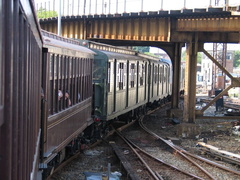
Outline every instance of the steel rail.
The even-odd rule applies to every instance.
[[[137,156],[139,159],[144,165],[147,169],[154,179],[159,180],[158,176],[157,175],[156,176],[154,172],[148,165],[145,161],[140,155],[134,148],[126,138],[127,137],[124,137],[117,129],[116,131],[117,134],[120,138],[121,136],[121,138],[131,149]]]
[[[175,145],[172,145],[181,151],[183,153],[192,157],[193,158],[203,161],[204,161],[204,162],[219,168],[225,170],[229,172],[231,172],[237,175],[240,175],[240,171],[237,171],[229,168],[222,165],[209,160],[199,156],[192,154],[181,148]]]
[[[213,174],[211,174],[198,164],[194,161],[188,157],[176,148],[173,146],[171,145],[173,144],[168,141],[159,136],[158,136],[154,133],[148,129],[143,125],[142,121],[143,120],[139,121],[139,125],[147,132],[150,134],[154,135],[154,136],[162,141],[168,145],[180,155],[184,158],[186,159],[201,170],[203,172],[210,178],[212,179],[216,179],[211,175]]]
[[[222,165],[209,160],[199,156],[193,154],[188,152],[180,147],[171,143],[168,141],[164,139],[148,129],[148,128],[144,126],[142,122],[140,122],[141,124],[144,127],[144,131],[146,128],[146,131],[153,135],[157,138],[158,138],[166,143],[170,146],[180,154],[185,156],[186,155],[199,160],[206,163],[214,166],[226,171],[233,173],[237,175],[240,175],[240,172],[229,168]]]
[[[144,154],[156,161],[166,166],[168,166],[168,167],[181,173],[191,177],[191,178],[200,179],[202,180],[202,178],[194,175],[190,173],[184,171],[178,168],[163,161],[159,159],[148,153],[138,146],[133,142],[129,139],[125,137],[124,137],[129,143]],[[118,130],[115,132],[119,133]],[[156,174],[158,173],[156,172],[155,172]],[[161,175],[156,175],[159,176]]]

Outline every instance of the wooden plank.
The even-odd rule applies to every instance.
[[[237,158],[240,162],[240,155],[232,153],[227,151],[221,150],[218,148],[211,145],[209,145],[203,142],[198,142],[197,144],[208,149],[212,152],[212,151],[220,155],[222,154],[224,157],[224,155],[232,158]]]
[[[124,167],[124,169],[125,169],[132,180],[138,180],[140,179],[135,172],[131,166],[131,165],[125,157],[124,155],[119,149],[115,143],[110,143],[110,144],[118,157],[121,163]]]

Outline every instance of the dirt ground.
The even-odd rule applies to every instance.
[[[155,112],[151,117],[146,119],[145,124],[148,128],[152,130],[157,134],[161,136],[166,139],[172,140],[176,144],[188,151],[201,156],[209,159],[218,163],[226,165],[231,168],[233,168],[239,171],[240,169],[239,167],[234,166],[227,164],[219,159],[211,157],[208,155],[203,153],[197,145],[198,142],[205,142],[209,145],[212,145],[220,150],[224,150],[230,152],[240,155],[240,131],[233,131],[233,126],[240,122],[240,118],[235,119],[233,118],[227,119],[217,118],[225,115],[219,112],[215,112],[215,107],[213,106],[206,111],[205,115],[210,116],[216,116],[216,119],[205,119],[203,118],[197,119],[194,125],[198,127],[198,131],[197,131],[196,135],[189,137],[182,137],[178,132],[179,127],[183,122],[182,118],[169,118],[160,110]]]
[[[233,122],[236,122],[240,119],[197,119],[195,123],[199,128],[201,130],[195,136],[189,137],[182,137],[177,135],[178,126],[182,125],[182,118],[176,119],[168,118],[165,112],[158,110],[144,120],[144,124],[150,129],[159,135],[166,139],[173,139],[174,143],[180,146],[186,150],[204,157],[211,158],[206,155],[202,154],[201,153],[196,145],[199,141],[203,141],[203,138],[209,144],[218,148],[224,150],[240,155],[240,136],[234,135],[232,131]],[[51,179],[58,180],[58,179],[65,180],[79,180],[84,180],[85,176],[84,172],[99,173],[106,174],[108,165],[111,164],[111,172],[118,175],[119,179],[123,180],[127,179],[126,174],[125,176],[121,165],[116,158],[107,142],[103,142],[103,143],[95,147],[95,148],[84,151],[78,158],[66,167],[60,172],[53,176]],[[208,115],[216,115],[213,108],[208,110]],[[225,163],[216,159],[212,158],[211,160],[216,161],[221,164],[225,165]],[[240,168],[232,166],[230,167],[240,171]],[[217,116],[221,116],[221,114],[217,114]],[[118,174],[122,174],[121,176]]]

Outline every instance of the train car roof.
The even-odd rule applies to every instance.
[[[122,59],[135,60],[139,60],[140,58],[144,60],[145,60],[147,59],[134,55],[121,53],[108,51],[101,50],[97,50],[93,49],[93,51],[97,52],[95,53],[99,52],[103,53],[110,59]]]
[[[172,65],[172,61],[168,59],[166,59],[160,58],[160,61],[166,63],[170,65]]]
[[[80,44],[89,48],[96,52],[101,52],[108,56],[109,57],[114,58],[115,57],[121,58],[125,57],[125,59],[129,58],[137,60],[141,59],[154,61],[159,63],[165,63],[167,62],[159,61],[161,60],[157,57],[141,53],[138,52],[133,50],[121,47],[97,42],[86,40],[78,40],[78,41]]]
[[[77,51],[81,53],[87,54],[91,54],[94,55],[95,53],[90,49],[86,47],[79,45],[81,44],[77,41],[66,38],[61,37],[52,33],[46,32],[47,31],[42,31],[43,37],[43,47],[48,48],[60,48],[67,49],[73,53],[73,51]]]

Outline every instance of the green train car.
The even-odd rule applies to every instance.
[[[136,52],[136,51],[90,41],[81,41],[81,44],[86,46],[96,53],[94,58],[93,67],[93,86],[94,94],[93,113],[96,120],[106,122],[110,120],[119,119],[127,121],[127,122],[133,120],[141,114],[145,113],[147,108],[151,108],[152,106],[156,106],[167,101],[171,96],[171,81],[172,74],[171,63],[164,61],[162,61],[158,58]]]

